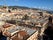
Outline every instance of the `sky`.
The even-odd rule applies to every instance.
[[[35,8],[48,9],[53,10],[53,0],[0,0],[0,5],[4,5],[11,6],[23,6]]]

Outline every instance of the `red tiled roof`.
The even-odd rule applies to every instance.
[[[7,24],[3,25],[4,28],[7,28],[11,26],[9,23],[5,23]]]
[[[19,33],[17,33],[24,37],[25,36],[27,35],[27,32],[23,31],[19,31]]]

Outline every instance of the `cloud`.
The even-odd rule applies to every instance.
[[[34,8],[37,8],[47,10],[51,10],[53,9],[49,7],[39,6],[34,6]]]

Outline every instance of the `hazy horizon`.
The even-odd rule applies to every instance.
[[[0,5],[4,5],[11,6],[23,6],[33,8],[38,8],[43,9],[47,9],[50,10],[48,9],[53,10],[53,0],[0,0]]]

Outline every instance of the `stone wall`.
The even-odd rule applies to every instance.
[[[37,37],[38,33],[38,31],[36,32],[26,40],[37,40],[38,35]]]

